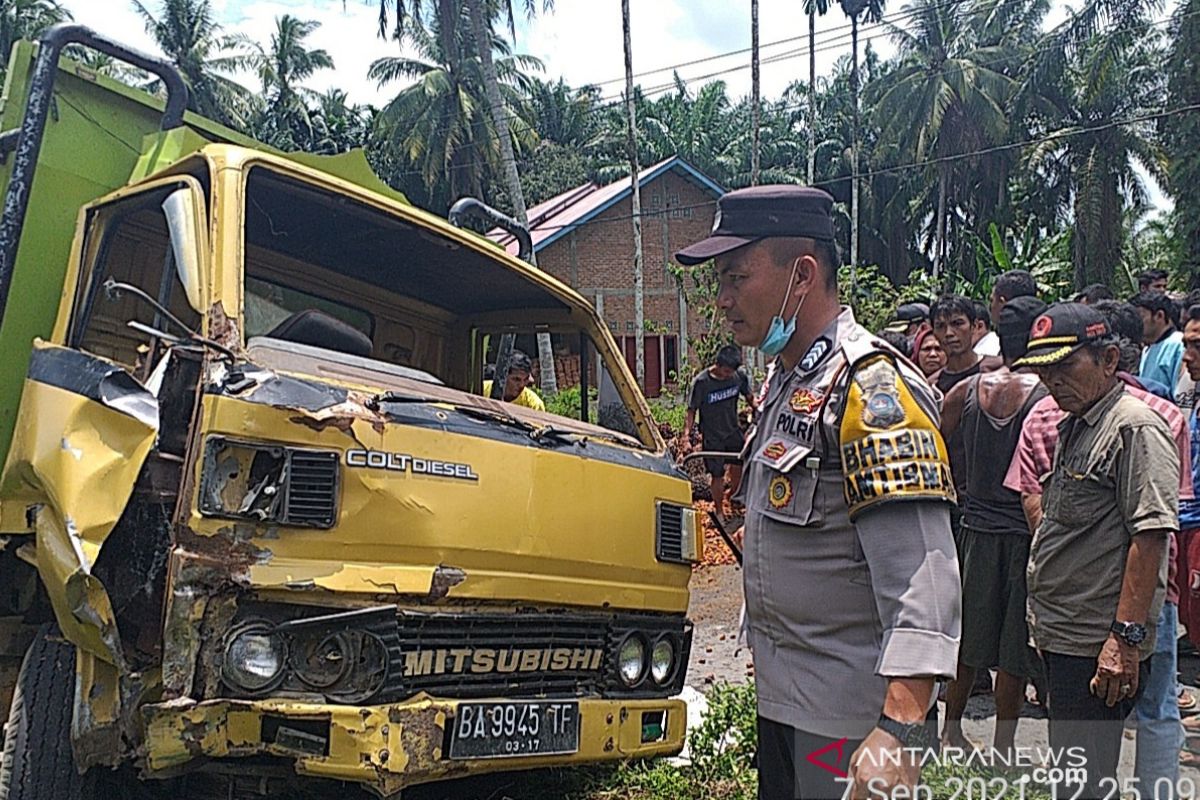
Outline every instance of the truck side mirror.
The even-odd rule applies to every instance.
[[[172,192],[163,202],[162,206],[168,225],[173,258],[178,276],[184,288],[189,305],[199,313],[203,313],[201,294],[201,282],[202,268],[199,224],[202,218],[193,189],[182,187]]]

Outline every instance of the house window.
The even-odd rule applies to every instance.
[[[663,336],[663,352],[664,376],[665,382],[672,383],[678,383],[686,378],[678,374],[679,367],[678,360],[678,340],[676,336]],[[668,330],[671,324],[668,323]]]

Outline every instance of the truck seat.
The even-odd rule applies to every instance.
[[[315,309],[307,309],[292,314],[265,335],[267,337],[335,351],[366,358],[371,356],[373,348],[371,339],[355,328],[325,312]]]

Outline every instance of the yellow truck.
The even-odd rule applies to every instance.
[[[674,466],[610,334],[583,297],[477,235],[412,206],[371,173],[361,152],[331,157],[279,153],[186,111],[186,86],[170,64],[129,50],[80,26],[66,25],[14,48],[0,111],[3,205],[0,232],[0,706],[6,709],[0,800],[111,797],[135,784],[139,796],[197,781],[291,797],[339,780],[388,797],[411,785],[471,774],[673,754],[682,748],[686,710],[680,700],[690,645],[687,584],[702,544],[687,482]],[[512,347],[532,352],[537,335],[550,335],[556,361],[580,376],[564,415],[531,410],[482,393],[488,364],[498,363],[497,390]],[[67,47],[92,47],[158,76],[165,99],[137,91],[62,57]],[[473,200],[455,209],[509,228],[529,248],[526,231]],[[599,383],[609,388],[606,409],[593,398]]]

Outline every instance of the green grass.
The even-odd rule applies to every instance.
[[[717,684],[708,695],[709,709],[702,723],[688,732],[688,749],[693,763],[687,766],[675,766],[664,760],[624,764],[607,770],[593,771],[563,794],[571,800],[746,800],[757,797],[757,773],[750,765],[756,742],[756,698],[753,684],[739,685]],[[1049,800],[1050,792],[1042,787],[1027,785],[1020,794],[1017,782],[1020,773],[953,766],[936,766],[923,769],[921,797],[936,800],[1036,800]]]
[[[672,433],[679,433],[683,430],[686,413],[686,404],[673,397],[665,395],[660,397],[647,399],[654,421],[661,426],[665,424],[669,426]]]
[[[542,800],[547,797],[568,800],[754,800],[757,795],[757,772],[750,766],[756,739],[756,702],[753,684],[743,685],[716,684],[708,694],[709,710],[701,724],[688,731],[689,766],[675,766],[666,760],[630,762],[607,766],[536,771],[494,777],[478,794],[479,799]],[[926,767],[921,776],[920,800],[1052,800],[1048,788],[1029,784],[1019,790],[1019,772],[952,766]],[[476,793],[464,787],[453,795],[461,800],[477,797]]]

